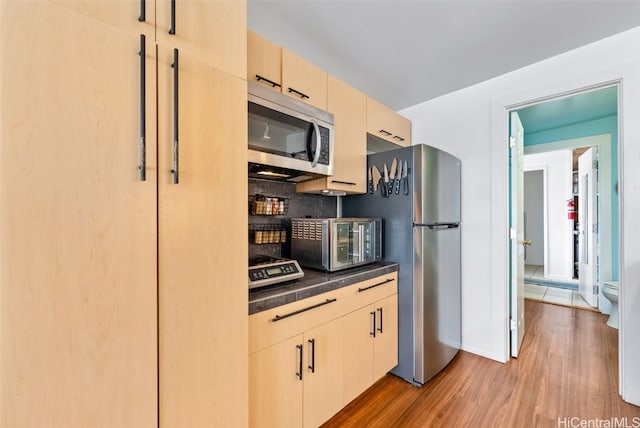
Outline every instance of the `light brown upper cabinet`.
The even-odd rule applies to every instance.
[[[171,46],[185,53],[190,52],[201,60],[221,70],[242,78],[246,77],[247,60],[246,9],[246,0],[201,1],[195,0],[156,0],[156,32],[159,44],[164,40],[170,40]]]
[[[327,73],[310,62],[288,50],[273,43],[253,31],[248,31],[247,40],[247,80],[258,81],[275,90],[286,94],[294,98],[315,106],[323,110],[327,110]]]
[[[276,45],[253,31],[247,30],[247,81],[257,81],[281,93],[282,86],[282,48]]]
[[[132,29],[139,32],[141,28],[148,27],[145,31],[149,31],[150,40],[152,40],[155,27],[155,0],[131,0],[107,1],[66,0],[48,0],[66,8],[71,9],[87,17],[93,18],[100,22],[109,24],[117,27],[121,29]]]
[[[282,48],[282,92],[292,97],[303,101],[324,110],[327,110],[327,85],[328,73],[308,61],[285,48]]]
[[[351,87],[333,76],[329,75],[328,80],[328,110],[334,114],[335,124],[334,169],[334,175],[296,184],[296,191],[312,193],[344,192],[348,194],[360,194],[366,192],[366,95]]]
[[[411,146],[411,123],[410,121],[379,102],[368,96],[366,109],[367,113],[367,123],[366,128],[368,133],[374,136],[401,147]]]

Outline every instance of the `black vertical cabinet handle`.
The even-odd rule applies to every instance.
[[[308,341],[311,345],[311,363],[308,367],[311,371],[311,373],[315,373],[315,339],[309,339]]]
[[[169,34],[175,35],[175,11],[176,13],[175,4],[175,0],[171,0],[171,12],[170,25]]]
[[[177,48],[174,48],[173,57],[174,61],[172,65],[174,69],[174,130],[173,153],[173,168],[171,172],[173,175],[173,184],[179,184],[179,53]]]
[[[298,349],[299,355],[298,354],[299,359],[298,372],[297,370],[296,375],[300,381],[301,380],[303,379],[303,346],[304,345],[300,344],[295,346]]]
[[[374,311],[369,314],[373,316],[373,327],[371,332],[370,333],[371,336],[376,337],[376,312]]]
[[[142,22],[146,21],[146,0],[140,0],[140,14],[138,18],[138,21]]]
[[[139,181],[146,181],[146,38],[144,34],[140,34],[140,39],[140,102],[140,163],[138,167],[139,171]]]
[[[380,320],[379,324],[380,326],[378,329],[379,332],[382,333],[383,333],[383,308],[378,308],[377,311],[379,311],[379,316]]]

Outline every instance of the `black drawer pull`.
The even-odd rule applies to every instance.
[[[290,93],[294,93],[300,96],[300,98],[305,99],[311,98],[309,96],[297,90],[290,87],[288,89],[289,94]]]
[[[399,140],[400,141],[404,141],[405,139],[399,136],[395,135],[394,137],[393,135],[393,139]]]
[[[174,89],[173,107],[174,123],[173,160],[173,167],[171,171],[173,175],[173,184],[179,184],[179,52],[177,48],[174,48],[174,53],[173,57],[174,61],[172,65],[174,69],[174,79],[173,83]]]
[[[174,35],[176,34],[175,27],[176,29],[176,9],[175,0],[171,0],[170,5],[171,9],[170,24],[169,34]]]
[[[311,345],[311,363],[308,367],[311,371],[311,373],[315,373],[315,339],[309,339],[308,341]]]
[[[372,319],[373,324],[372,325],[372,330],[370,333],[370,334],[374,339],[376,336],[376,312],[374,311],[369,313],[371,314],[373,318]]]
[[[263,81],[267,82],[269,84],[273,87],[281,87],[281,84],[280,84],[276,82],[259,75],[256,74],[256,79],[258,82]]]
[[[362,292],[370,289],[376,287],[386,284],[390,282],[394,281],[394,279],[386,279],[385,281],[366,287],[362,288],[358,288],[358,292]]]
[[[139,171],[139,181],[146,181],[146,38],[144,34],[140,34],[140,39],[140,101],[139,99],[140,107],[140,141],[139,152],[140,162],[138,167]]]
[[[298,355],[299,359],[298,366],[298,372],[297,370],[296,375],[300,381],[301,380],[303,379],[303,345],[299,344],[295,346],[297,348],[299,353]]]
[[[138,21],[143,22],[146,20],[146,0],[140,0],[140,14],[138,18]]]
[[[393,134],[383,129],[382,129],[378,132],[385,134],[386,136],[390,136]]]
[[[349,182],[337,180],[332,180],[331,179],[332,183],[341,184],[347,185],[354,186],[357,184],[353,182]]]
[[[280,316],[281,315],[277,315],[270,321],[274,322],[293,316],[313,309],[332,303],[338,300],[335,298],[333,299],[328,299],[323,302],[319,303],[315,305],[311,306]]]

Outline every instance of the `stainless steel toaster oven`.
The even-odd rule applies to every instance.
[[[293,218],[291,222],[291,254],[302,266],[324,270],[330,272],[375,262],[381,260],[382,254],[382,221],[378,218]]]

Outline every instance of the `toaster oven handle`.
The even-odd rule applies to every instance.
[[[316,137],[316,148],[313,160],[311,165],[314,169],[316,167],[319,161],[320,156],[321,152],[321,138],[319,126],[317,120],[311,118],[311,122],[313,126]],[[309,143],[309,152],[311,147]]]
[[[365,242],[365,234],[364,232],[365,226],[361,224],[359,226],[358,224],[359,237],[358,241],[359,249],[358,253],[359,255],[359,262],[365,262],[365,254],[364,250]]]

